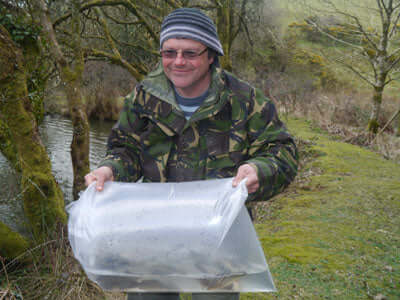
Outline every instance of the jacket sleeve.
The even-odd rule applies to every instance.
[[[100,162],[99,167],[103,166],[107,166],[112,169],[115,181],[134,182],[140,179],[142,173],[139,161],[140,145],[140,139],[138,134],[143,126],[143,122],[140,117],[135,106],[136,99],[140,92],[140,88],[136,87],[134,91],[125,98],[124,102],[124,106],[120,114],[118,122],[114,125],[108,138],[106,157]]]
[[[272,101],[265,97],[260,90],[255,89],[252,96],[254,105],[254,108],[249,117],[248,129],[249,139],[249,153],[250,159],[242,163],[248,163],[256,168],[259,181],[259,188],[256,193],[250,195],[249,200],[267,200],[282,191],[296,176],[298,163],[298,154],[296,146],[292,137],[288,132],[285,126],[280,120],[276,109]]]

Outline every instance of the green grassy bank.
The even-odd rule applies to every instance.
[[[287,123],[292,132],[299,138],[303,163],[302,169],[296,181],[287,191],[269,203],[259,207],[256,227],[271,271],[278,289],[276,294],[243,295],[240,299],[400,299],[400,165],[386,160],[379,155],[359,147],[336,141],[318,129],[314,129],[306,122],[299,120],[289,120]],[[261,208],[267,206],[267,210]]]

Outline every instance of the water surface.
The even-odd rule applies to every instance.
[[[72,122],[67,118],[60,116],[53,116],[47,115],[39,128],[42,140],[45,146],[52,164],[53,173],[63,192],[66,205],[73,200],[72,195],[73,175],[72,164],[70,154],[70,146],[72,139]],[[13,170],[4,156],[0,152],[0,220],[15,230],[21,231],[23,224],[21,193],[18,182],[19,178],[18,174]],[[105,154],[107,138],[111,128],[114,122],[102,121],[92,121],[90,125],[90,165],[91,169],[95,168]]]

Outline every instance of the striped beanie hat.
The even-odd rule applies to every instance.
[[[160,39],[160,49],[163,44],[163,42],[171,38],[186,38],[198,41],[210,48],[216,51],[217,54],[221,56],[224,54],[221,44],[219,40],[215,25],[211,19],[199,10],[194,8],[180,8],[175,10],[165,17],[161,26]]]

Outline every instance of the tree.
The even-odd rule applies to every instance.
[[[246,20],[246,6],[248,1],[244,0],[240,2],[232,0],[226,0],[222,1],[214,0],[213,2],[216,4],[217,8],[216,24],[218,31],[219,36],[225,55],[221,59],[221,65],[229,71],[232,71],[232,66],[231,51],[233,43],[236,38],[240,32],[244,29],[247,34],[249,34],[248,32]],[[251,40],[249,37],[250,45],[252,46]]]
[[[148,73],[150,69],[157,61],[159,57],[159,40],[158,33],[162,20],[162,16],[170,11],[172,7],[180,7],[173,1],[157,1],[107,0],[97,1],[93,0],[82,3],[80,8],[80,12],[85,21],[85,29],[82,34],[84,41],[83,47],[86,60],[104,60],[117,65],[121,66],[130,72],[135,79],[139,81]],[[53,24],[58,34],[68,37],[71,34],[60,28],[64,23],[70,19],[72,15],[70,11],[68,11],[56,19]]]
[[[10,34],[13,40],[16,42],[23,53],[24,57],[26,71],[28,94],[36,120],[40,123],[44,117],[44,93],[48,79],[52,74],[54,70],[53,66],[49,64],[50,60],[44,54],[42,50],[42,44],[38,35],[40,30],[34,23],[22,0],[11,2],[4,2],[9,5],[0,5],[0,22],[7,30]]]
[[[186,6],[207,9],[215,8],[218,29],[225,52],[225,56],[221,62],[224,67],[231,69],[230,51],[233,41],[244,26],[247,0],[238,1],[228,0],[218,1],[214,0],[206,1],[167,1],[155,0],[151,1],[137,0],[95,0],[83,1],[79,0],[61,1],[51,1],[47,3],[43,0],[19,0],[20,7],[27,8],[33,7],[29,15],[39,17],[45,44],[55,63],[68,99],[69,109],[73,125],[73,139],[71,145],[71,153],[74,175],[73,194],[76,199],[79,192],[85,188],[83,176],[89,172],[89,126],[82,91],[82,77],[85,61],[102,59],[125,68],[139,81],[144,77],[159,59],[159,31],[163,17],[175,8]]]
[[[87,1],[71,0],[72,5],[70,9],[64,9],[64,13],[51,15],[43,0],[30,0],[39,8],[41,23],[48,40],[49,47],[58,66],[69,100],[70,110],[74,128],[74,138],[71,146],[74,175],[74,186],[73,191],[75,199],[84,186],[84,175],[89,171],[88,158],[88,129],[87,120],[80,90],[84,60],[92,60],[101,59],[126,68],[138,82],[144,77],[159,59],[159,32],[163,17],[174,9],[185,6],[207,9],[216,8],[217,26],[224,49],[225,55],[222,59],[222,67],[232,70],[230,55],[232,44],[239,32],[246,28],[246,14],[247,0],[236,1],[228,0],[191,1],[187,0],[176,1],[172,0],[167,1],[157,0],[150,1],[140,0],[91,0]],[[67,53],[73,54],[68,58]]]
[[[64,207],[63,195],[52,174],[50,161],[45,149],[40,140],[37,124],[32,112],[31,103],[28,98],[27,80],[22,51],[12,40],[7,30],[0,24],[0,146],[0,150],[11,163],[21,174],[21,189],[23,194],[24,210],[35,238],[42,238],[44,234],[53,230],[57,224],[66,222]],[[16,233],[14,233],[0,222],[0,237],[1,241],[0,253],[16,254],[27,246],[27,241]]]
[[[85,60],[92,59],[104,59],[124,67],[138,80],[142,79],[159,58],[159,31],[163,17],[176,8],[186,6],[198,7],[215,12],[216,23],[224,46],[226,60],[221,63],[231,69],[230,54],[232,44],[237,35],[244,27],[247,1],[217,0],[203,1],[148,1],[116,0],[86,1],[74,0],[66,1],[22,0],[14,1],[0,0],[6,9],[16,9],[28,18],[40,17],[41,35],[35,40],[25,44],[28,48],[38,41],[43,40],[41,51],[51,55],[42,65],[48,70],[45,77],[54,70],[50,61],[54,60],[68,99],[73,126],[73,140],[71,144],[71,152],[74,174],[74,197],[77,198],[78,192],[84,188],[84,176],[89,170],[89,127],[81,90],[83,72]],[[36,57],[32,52],[23,50],[11,41],[7,30],[2,27],[0,50],[1,80],[0,125],[0,150],[22,174],[22,188],[25,192],[24,200],[26,213],[32,225],[34,233],[39,236],[43,231],[53,227],[59,222],[65,222],[62,194],[51,172],[50,162],[38,135],[37,123],[32,113],[32,103],[28,98],[27,86],[30,64],[23,65],[31,57]],[[11,241],[18,241],[19,249],[25,249],[28,242],[0,222],[0,237],[9,236]],[[1,250],[12,254],[15,245],[7,244]],[[25,35],[27,27],[22,25],[18,34]],[[33,85],[30,95],[37,90],[38,86]]]
[[[373,88],[372,105],[372,109],[368,125],[368,131],[371,133],[377,133],[379,126],[379,119],[384,90],[391,82],[400,78],[400,72],[399,68],[400,60],[400,0],[375,0],[365,3],[352,4],[351,11],[340,8],[331,0],[320,0],[321,8],[317,9],[319,17],[312,18],[308,18],[307,22],[325,36],[334,41],[344,46],[340,57],[336,61],[351,71]],[[330,23],[325,21],[321,16],[331,16],[335,20],[335,24]],[[336,30],[332,30],[332,25],[336,25]],[[371,6],[367,5],[371,2]]]
[[[71,154],[74,177],[73,184],[73,195],[76,200],[78,197],[78,193],[85,188],[84,176],[90,171],[89,160],[89,125],[82,94],[82,78],[84,67],[84,55],[81,43],[81,31],[80,0],[71,0],[71,8],[70,39],[67,45],[71,48],[64,51],[72,50],[72,57],[67,57],[60,45],[52,24],[49,11],[44,0],[31,0],[40,15],[40,23],[47,41],[49,50],[52,54],[57,65],[58,69],[68,100],[69,109],[73,127],[73,136],[71,144]]]
[[[247,24],[247,10],[248,4],[247,0],[236,1],[232,0],[184,1],[160,1],[104,0],[100,1],[93,0],[82,3],[80,10],[85,19],[85,31],[82,36],[86,42],[84,47],[86,59],[103,59],[123,67],[129,71],[136,80],[141,80],[159,59],[159,32],[163,17],[174,9],[181,7],[196,7],[208,11],[215,15],[216,25],[225,54],[221,59],[221,65],[228,70],[232,70],[231,53],[232,45],[238,34],[243,31],[248,33]],[[57,29],[71,17],[71,12],[67,12],[54,20],[53,26]],[[66,34],[65,29],[62,34]]]

